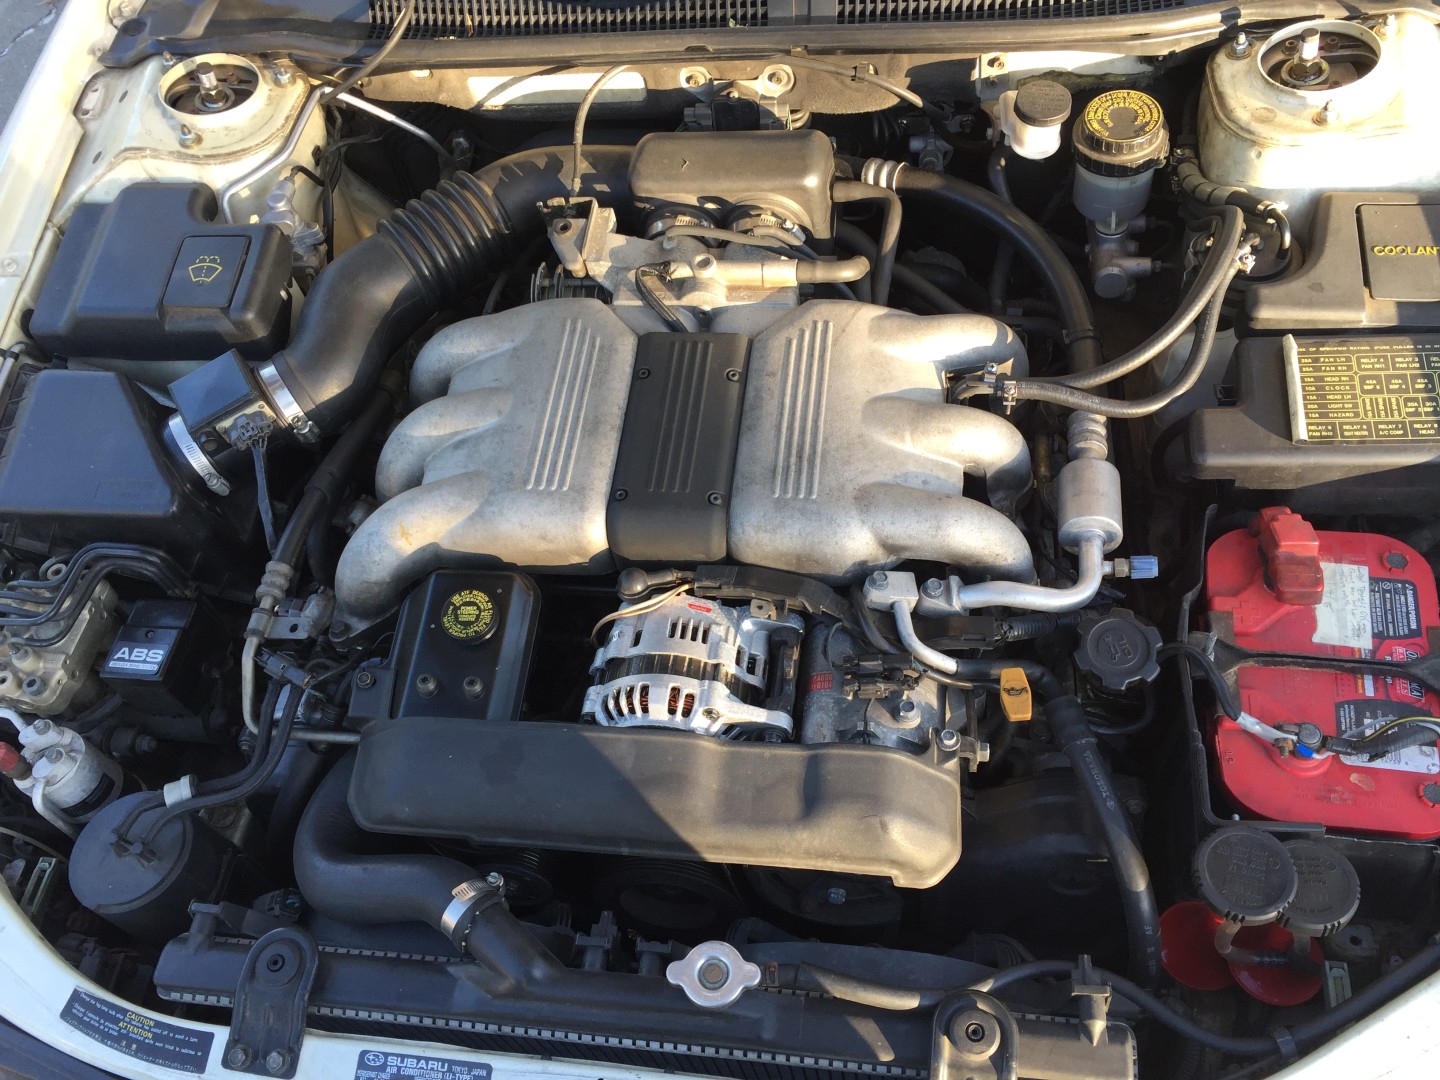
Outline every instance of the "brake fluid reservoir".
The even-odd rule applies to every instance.
[[[1433,105],[1440,92],[1440,34],[1435,25],[1416,13],[1390,15],[1373,30],[1354,21],[1313,20],[1290,25],[1263,39],[1242,35],[1216,53],[1209,63],[1198,115],[1201,163],[1207,178],[1216,183],[1238,185],[1262,197],[1289,204],[1292,224],[1302,232],[1308,225],[1316,197],[1327,191],[1427,191],[1440,189],[1440,114]]]

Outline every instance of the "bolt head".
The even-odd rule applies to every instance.
[[[416,678],[415,686],[418,692],[423,696],[429,697],[434,695],[438,690],[438,680],[434,675],[428,674],[423,674]]]
[[[225,1059],[226,1065],[233,1070],[243,1069],[248,1065],[251,1059],[251,1052],[249,1048],[243,1045],[237,1045],[232,1047],[227,1051]]]
[[[486,884],[492,888],[497,890],[503,888],[505,881],[503,875],[496,871],[492,871],[486,874],[485,880]]]
[[[942,750],[951,751],[958,749],[961,739],[959,733],[951,729],[944,729],[937,734],[937,744]]]
[[[937,579],[932,579],[926,581],[922,586],[922,592],[926,597],[935,598],[939,598],[943,593],[945,584]]]
[[[826,897],[827,903],[833,906],[841,906],[848,900],[848,892],[843,887],[832,887],[827,890]]]
[[[373,672],[369,671],[361,671],[356,674],[355,681],[357,688],[363,689],[367,689],[373,686],[376,680]]]
[[[289,1062],[289,1055],[280,1050],[275,1050],[266,1055],[265,1064],[267,1071],[273,1074],[279,1074],[285,1070]]]

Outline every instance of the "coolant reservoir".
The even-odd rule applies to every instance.
[[[1258,196],[1289,204],[1292,224],[1304,233],[1319,195],[1328,191],[1440,191],[1440,112],[1434,105],[1440,94],[1440,30],[1418,14],[1404,13],[1388,17],[1372,30],[1354,21],[1312,20],[1287,26],[1267,38],[1240,36],[1211,57],[1199,110],[1200,162],[1209,181],[1245,187]]]

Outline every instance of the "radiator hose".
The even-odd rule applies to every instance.
[[[305,303],[290,344],[260,369],[260,380],[275,400],[276,411],[297,429],[308,421],[321,433],[333,433],[366,405],[389,358],[426,320],[463,297],[485,273],[503,268],[541,226],[540,204],[569,195],[571,149],[551,147],[520,152],[473,173],[458,173],[383,221],[377,232],[343,253],[320,274]],[[628,201],[630,148],[588,146],[583,157],[590,170],[583,178],[582,195],[600,196],[613,205]]]

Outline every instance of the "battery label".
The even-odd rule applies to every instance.
[[[1293,442],[1304,443],[1388,442],[1440,440],[1440,339],[1397,338],[1300,340],[1288,334],[1283,340]]]
[[[1420,616],[1418,591],[1414,582],[1405,579],[1370,577],[1370,619],[1373,636],[1377,644],[1384,642],[1406,642],[1424,638],[1424,632]]]
[[[1385,723],[1418,712],[1399,703],[1381,698],[1337,702],[1335,706],[1336,728],[1338,734],[1352,737],[1366,734]],[[1360,755],[1339,755],[1341,761],[1348,766],[1426,774],[1440,774],[1440,753],[1433,742],[1425,745],[1415,746],[1388,753],[1375,760]]]
[[[1316,628],[1312,641],[1317,644],[1367,650],[1373,645],[1372,602],[1370,576],[1365,566],[1322,562],[1323,588],[1321,603],[1315,607]]]

